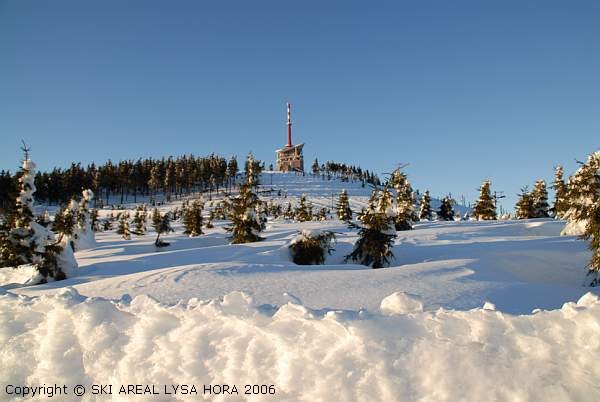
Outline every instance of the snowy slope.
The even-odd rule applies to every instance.
[[[0,392],[9,383],[90,385],[94,383],[167,385],[174,384],[237,384],[241,396],[190,395],[130,396],[126,400],[284,400],[288,401],[503,400],[600,400],[598,359],[600,355],[598,290],[582,287],[589,254],[585,243],[574,237],[559,236],[564,221],[539,219],[524,221],[418,223],[412,231],[398,232],[392,267],[376,270],[342,261],[356,240],[356,232],[338,221],[296,223],[282,220],[269,221],[262,242],[230,246],[221,221],[201,237],[187,238],[179,224],[174,225],[176,233],[165,237],[172,245],[158,253],[153,245],[153,233],[124,241],[112,231],[97,234],[97,247],[76,253],[80,268],[75,277],[46,285],[19,287],[25,273],[0,269]],[[266,174],[261,190],[271,189],[277,202],[295,201],[304,192],[315,205],[326,205],[345,187],[356,210],[370,193],[358,183],[344,183],[306,176],[273,174],[273,186]],[[303,228],[329,229],[338,233],[336,249],[323,266],[297,266],[290,261],[286,244]],[[243,384],[274,384],[276,395],[250,397],[243,395]],[[107,400],[88,394],[82,400]],[[0,400],[12,400],[2,393]],[[125,400],[114,394],[112,400]]]

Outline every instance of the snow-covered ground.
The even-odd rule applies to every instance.
[[[197,384],[236,384],[240,395],[191,395],[129,396],[126,400],[303,400],[307,401],[484,400],[600,400],[600,337],[600,303],[597,290],[582,286],[589,257],[585,242],[560,234],[565,222],[548,219],[518,221],[476,222],[423,222],[410,231],[398,232],[393,267],[376,270],[342,261],[356,239],[356,233],[338,221],[296,223],[270,220],[262,242],[230,246],[220,221],[203,236],[188,239],[176,223],[176,233],[165,237],[172,245],[157,253],[153,233],[124,240],[112,232],[98,233],[96,248],[75,253],[80,267],[77,275],[64,281],[24,288],[10,283],[22,279],[13,271],[0,270],[0,388],[10,384],[81,384],[88,388],[93,384]],[[273,186],[268,175],[263,175],[263,188],[282,189],[282,204],[304,193],[316,205],[331,206],[331,195],[347,187],[354,210],[366,201],[368,190],[354,184],[293,175],[273,175]],[[290,261],[286,246],[300,229],[328,229],[337,233],[338,244],[323,266],[297,266]],[[276,395],[243,396],[244,384],[273,384]],[[83,400],[110,400],[89,394]],[[0,400],[19,400],[0,393]],[[81,400],[70,395],[59,400]],[[115,394],[112,400],[125,400]]]

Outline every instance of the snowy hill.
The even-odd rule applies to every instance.
[[[200,391],[204,384],[236,384],[240,396],[221,395],[214,400],[326,400],[355,401],[444,400],[598,400],[600,342],[596,342],[600,319],[599,291],[582,286],[589,254],[585,242],[560,234],[565,222],[550,219],[480,222],[425,222],[416,224],[413,231],[397,232],[392,267],[377,270],[343,262],[358,235],[339,220],[301,223],[270,219],[262,242],[231,245],[220,221],[203,236],[188,238],[179,223],[174,225],[176,233],[164,236],[172,245],[157,253],[152,233],[123,241],[114,231],[97,233],[97,247],[75,253],[80,267],[76,276],[63,281],[27,287],[16,284],[26,274],[0,269],[0,384],[47,384],[90,385],[100,383],[121,384],[195,384]],[[284,204],[305,193],[315,205],[331,206],[331,196],[346,187],[355,210],[364,205],[370,191],[359,184],[291,174],[264,173],[262,179],[263,196]],[[287,245],[300,229],[327,229],[338,233],[334,251],[321,266],[299,266],[290,261]],[[212,400],[215,395],[194,395],[131,396],[129,400]],[[250,396],[243,394],[245,384],[274,385],[275,395]],[[87,393],[84,400],[107,400]],[[70,395],[61,400],[82,400]],[[22,400],[2,394],[5,400]],[[166,210],[181,202],[162,206]]]
[[[372,188],[368,183],[363,187],[361,181],[343,181],[341,178],[333,177],[329,181],[326,176],[317,176],[310,174],[305,174],[274,172],[267,171],[262,173],[260,190],[265,194],[269,194],[277,199],[277,192],[281,190],[282,195],[291,197],[293,203],[300,196],[304,194],[316,207],[333,208],[341,191],[345,189],[349,195],[351,208],[356,211],[360,211],[361,208],[365,207],[372,190]],[[462,216],[470,209],[465,206],[459,205],[455,205],[454,210]],[[432,198],[431,203],[433,210],[438,210],[441,200]],[[278,201],[282,203],[289,200],[285,199]]]

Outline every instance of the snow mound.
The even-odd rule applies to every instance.
[[[380,307],[380,311],[384,314],[388,315],[412,313],[417,312],[423,312],[423,304],[421,300],[418,296],[408,294],[404,292],[395,292],[382,300]]]
[[[407,295],[397,293],[386,298],[382,305],[390,305],[391,311],[418,311],[407,315],[384,315],[362,311],[316,311],[297,304],[286,304],[273,311],[255,305],[249,297],[239,292],[224,298],[205,302],[194,300],[172,306],[163,305],[148,296],[137,296],[129,303],[81,296],[70,287],[56,296],[28,297],[7,293],[0,296],[0,385],[3,391],[7,384],[65,384],[70,387],[80,384],[89,390],[92,384],[153,384],[162,389],[165,384],[193,384],[201,390],[204,384],[230,384],[242,390],[233,400],[311,401],[316,400],[356,401],[405,400],[600,400],[600,388],[593,386],[600,377],[600,340],[597,335],[600,324],[600,299],[590,294],[557,310],[541,311],[533,315],[490,314],[483,310],[418,312],[419,303]],[[266,384],[275,386],[276,394],[262,397],[243,395],[244,384]],[[201,395],[163,395],[155,399],[183,401],[214,399]],[[90,393],[83,398],[87,401],[107,400]],[[127,400],[150,400],[143,396],[129,396]],[[17,397],[4,394],[4,400],[22,400]],[[60,400],[81,400],[70,394]]]

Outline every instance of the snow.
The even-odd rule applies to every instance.
[[[251,400],[345,400],[599,400],[600,312],[599,289],[583,287],[590,254],[585,242],[573,236],[559,236],[566,222],[547,218],[526,220],[434,222],[416,222],[414,230],[397,232],[392,267],[377,269],[342,262],[356,240],[357,232],[338,220],[301,223],[269,219],[261,242],[231,245],[225,222],[215,220],[204,236],[189,238],[179,222],[172,223],[176,233],[163,236],[172,245],[156,252],[153,231],[126,241],[113,231],[97,233],[95,247],[74,253],[80,268],[66,280],[35,286],[17,286],[26,279],[27,271],[0,268],[0,392],[9,383],[85,385],[96,383],[130,384],[228,384],[275,384],[276,396]],[[289,174],[273,174],[273,192],[261,196],[284,205],[304,193],[315,206],[331,206],[331,196],[346,188],[354,212],[365,206],[370,190],[353,183]],[[316,233],[326,230],[336,233],[335,251],[320,266],[299,266],[290,261],[287,246],[300,233]],[[178,395],[163,400],[203,400],[200,396]],[[213,397],[206,400],[244,400],[243,396]],[[269,174],[263,174],[261,190],[270,189]],[[163,213],[176,204],[160,206]],[[83,400],[97,400],[89,394]]]
[[[228,294],[221,300],[201,301],[195,298],[172,306],[161,304],[146,295],[120,301],[83,297],[72,287],[53,295],[32,298],[7,294],[0,296],[0,382],[4,391],[6,384],[51,384],[82,385],[90,390],[92,384],[151,384],[163,389],[164,385],[179,384],[196,385],[201,395],[128,396],[127,400],[275,400],[280,401],[507,400],[599,400],[600,390],[595,383],[600,376],[599,356],[600,300],[590,294],[559,309],[518,316],[478,308],[466,311],[439,310],[399,315],[382,315],[375,311],[316,311],[300,304],[288,303],[273,309],[257,305],[249,295],[238,292]],[[274,384],[276,395],[251,398],[244,395],[216,397],[202,394],[203,384],[231,384],[242,390],[245,384]],[[63,401],[82,400],[72,394],[59,399]],[[87,393],[86,401],[107,400]]]
[[[419,296],[410,295],[403,292],[395,292],[382,300],[380,307],[380,311],[384,314],[390,315],[399,314],[405,314],[415,312],[423,312],[423,304]]]

